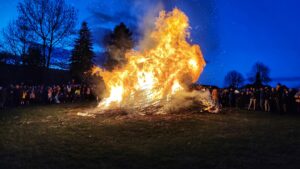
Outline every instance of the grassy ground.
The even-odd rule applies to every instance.
[[[210,168],[221,169],[233,168],[242,169],[258,168],[269,169],[295,169],[300,167],[300,116],[292,115],[279,116],[261,112],[253,112],[233,110],[228,110],[223,114],[193,114],[185,112],[181,114],[137,116],[133,117],[109,114],[99,115],[94,118],[77,116],[77,112],[83,112],[93,105],[58,105],[18,108],[0,112],[0,168],[14,168],[31,169],[35,168],[48,169],[101,168],[154,169],[163,169],[167,168],[178,169]]]

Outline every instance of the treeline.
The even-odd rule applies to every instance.
[[[226,75],[224,79],[224,86],[230,88],[239,88],[244,86],[247,87],[253,87],[258,88],[267,85],[272,80],[270,77],[270,69],[264,64],[260,62],[258,62],[253,65],[251,70],[246,79],[240,72],[239,72],[235,70],[229,71]],[[245,83],[248,82],[247,84]]]
[[[0,86],[9,86],[12,84],[21,84],[23,83],[29,85],[34,85],[43,84],[47,85],[54,84],[66,84],[70,81],[72,80],[72,79],[69,72],[64,70],[54,69],[47,69],[40,67],[32,67],[24,65],[16,65],[4,64],[0,66]]]

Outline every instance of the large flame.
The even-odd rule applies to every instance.
[[[162,103],[171,99],[177,92],[185,90],[187,86],[197,81],[205,66],[205,62],[200,49],[199,45],[192,45],[187,42],[187,38],[189,38],[189,25],[188,18],[183,12],[176,8],[172,12],[166,13],[165,11],[161,11],[156,21],[154,30],[148,35],[152,43],[150,49],[145,49],[140,51],[132,50],[127,52],[126,55],[127,62],[123,67],[114,69],[113,71],[108,71],[98,67],[94,68],[93,72],[103,77],[106,89],[106,97],[100,102],[99,107],[106,108],[126,107],[127,106],[145,106]]]

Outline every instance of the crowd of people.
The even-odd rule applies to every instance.
[[[9,107],[23,106],[27,105],[46,104],[52,104],[56,103],[57,104],[62,103],[94,100],[98,99],[95,93],[95,87],[90,86],[81,84],[70,83],[65,85],[53,85],[49,86],[43,85],[26,85],[22,84],[12,85],[5,87],[0,86],[0,108]]]
[[[281,114],[291,112],[296,112],[300,113],[300,89],[299,91],[282,86],[279,83],[275,88],[267,87],[234,89],[234,88],[215,89],[210,88],[212,100],[214,105],[219,108],[237,108],[255,111],[277,112]],[[41,85],[33,85],[29,86],[23,84],[11,85],[5,88],[0,86],[0,109],[6,107],[11,107],[41,104],[54,104],[97,100],[98,102],[98,97],[96,91],[96,87],[82,84],[76,84],[73,82],[63,85],[53,85],[49,86]]]
[[[236,108],[245,109],[253,111],[259,111],[272,112],[282,114],[290,112],[296,112],[300,113],[300,89],[299,91],[292,89],[286,87],[279,84],[274,88],[268,87],[248,88],[236,89],[232,88],[226,89],[214,89],[210,92],[212,92],[212,99],[216,106],[224,108]]]

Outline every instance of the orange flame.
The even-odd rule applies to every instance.
[[[106,89],[106,97],[100,102],[99,107],[106,108],[133,106],[145,106],[162,103],[164,101],[169,101],[176,92],[183,91],[189,85],[197,81],[205,66],[205,62],[200,49],[199,45],[192,45],[187,42],[187,38],[189,38],[189,25],[188,18],[183,12],[176,8],[172,12],[166,13],[165,11],[161,11],[155,25],[155,29],[150,33],[149,38],[153,43],[151,49],[147,49],[140,51],[131,50],[127,52],[125,56],[128,62],[123,67],[114,69],[112,72],[105,70],[99,67],[95,67],[92,71],[102,77],[104,81]]]

